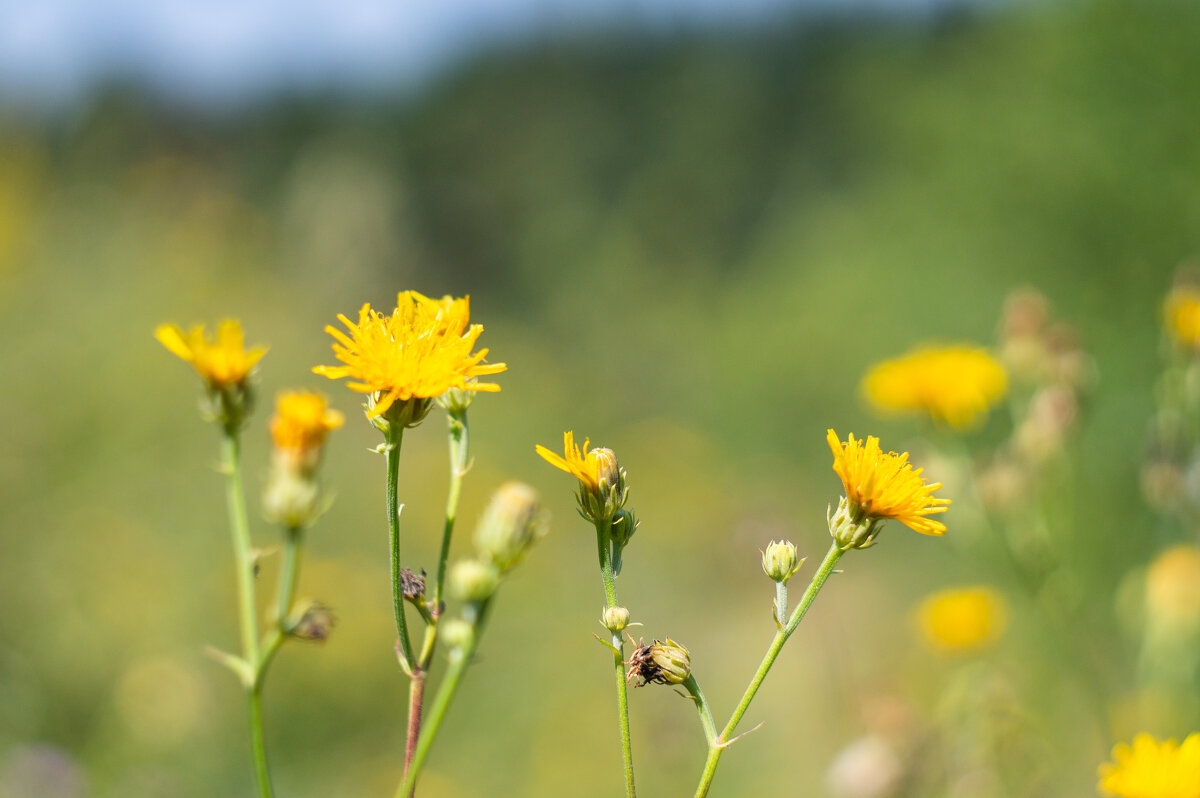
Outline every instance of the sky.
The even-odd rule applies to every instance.
[[[332,87],[369,88],[376,85],[419,85],[481,46],[516,43],[525,38],[620,24],[653,30],[755,24],[812,10],[881,10],[894,13],[920,13],[961,0],[0,0],[0,101],[54,106],[79,100],[97,83],[116,77],[143,84],[167,98],[188,103],[238,103],[274,92]]]

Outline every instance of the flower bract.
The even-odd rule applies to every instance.
[[[872,367],[863,379],[863,390],[870,402],[878,409],[890,412],[919,412],[928,414],[934,421],[962,429],[975,425],[997,401],[1006,394],[1008,382],[1007,373],[1002,364],[984,349],[967,345],[944,347],[923,347],[900,357],[881,362]]]
[[[933,493],[942,487],[941,483],[927,483],[922,477],[923,469],[913,469],[906,453],[883,452],[876,437],[868,436],[865,443],[851,435],[846,443],[842,443],[833,429],[828,429],[827,441],[834,456],[833,469],[841,479],[848,499],[857,512],[874,519],[895,519],[921,534],[939,536],[945,533],[945,525],[929,517],[946,511],[952,500],[935,497]]]
[[[482,325],[469,323],[469,299],[448,297],[430,299],[415,291],[399,293],[396,310],[385,316],[364,303],[356,323],[341,314],[338,318],[346,328],[346,332],[329,325],[324,329],[337,340],[332,349],[342,366],[317,366],[313,372],[332,379],[351,378],[346,386],[359,393],[376,395],[368,414],[372,418],[384,413],[396,401],[438,397],[453,388],[475,391],[499,392],[500,387],[493,383],[477,382],[474,378],[506,371],[506,363],[484,363],[488,349],[471,352],[483,329]]]

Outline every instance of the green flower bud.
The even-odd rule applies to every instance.
[[[501,487],[493,496],[476,529],[475,542],[480,554],[487,557],[502,570],[507,570],[516,564],[530,544],[536,539],[538,530],[539,500],[536,491],[529,486],[519,482],[509,482]]]
[[[775,582],[786,583],[794,574],[798,568],[797,561],[797,547],[789,541],[772,541],[768,545],[762,555],[762,566],[766,575]]]
[[[629,678],[641,678],[640,686],[650,683],[678,685],[685,681],[690,676],[690,655],[685,647],[668,638],[665,643],[655,640],[650,645],[637,648],[631,656]]]
[[[474,626],[468,621],[456,618],[447,620],[441,623],[439,633],[444,643],[452,650],[461,650],[469,648],[473,644],[475,633]]]
[[[630,615],[628,609],[621,607],[606,607],[602,613],[601,622],[604,627],[615,634],[621,632],[628,626]]]
[[[464,601],[479,602],[487,600],[495,591],[498,585],[500,575],[499,570],[493,563],[470,559],[466,559],[454,564],[449,574],[449,586],[453,595]]]
[[[321,501],[319,484],[311,474],[292,467],[288,454],[277,451],[272,455],[272,462],[262,499],[263,512],[268,520],[288,527],[298,528],[309,525],[319,517],[326,507],[326,503]]]
[[[436,399],[438,405],[450,413],[455,414],[460,414],[469,407],[476,392],[459,388],[451,388]],[[473,379],[468,382],[477,382]]]
[[[578,497],[581,514],[593,522],[603,519],[611,519],[624,505],[628,496],[625,470],[621,468],[614,452],[610,449],[601,447],[590,450],[584,458],[583,467],[584,473],[594,476],[594,483],[581,479],[580,490]]]

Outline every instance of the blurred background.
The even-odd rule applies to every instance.
[[[552,532],[503,588],[491,627],[428,765],[421,796],[614,796],[621,784],[608,656],[592,640],[603,599],[590,529],[574,510],[571,480],[533,455],[569,429],[618,451],[642,522],[617,587],[645,636],[683,641],[719,720],[731,711],[775,630],[759,550],[786,536],[816,563],[829,543],[823,514],[841,493],[823,433],[880,434],[885,448],[910,451],[955,501],[944,540],[889,526],[877,547],[850,555],[780,659],[742,727],[764,726],[724,756],[713,796],[1089,796],[1111,744],[1138,731],[1177,736],[1200,728],[1195,662],[1156,644],[1141,615],[1142,570],[1169,545],[1196,539],[1194,523],[1143,498],[1148,424],[1162,409],[1162,299],[1200,241],[1200,7],[1180,0],[1021,2],[626,0],[459,0],[437,4],[296,2],[0,2],[0,415],[0,796],[19,798],[250,796],[253,788],[240,689],[201,649],[237,646],[232,569],[215,430],[198,416],[199,381],[151,337],[156,324],[241,319],[249,341],[272,347],[260,367],[260,410],[246,433],[248,491],[255,500],[267,467],[266,411],[281,388],[320,388],[350,417],[329,442],[324,472],[337,502],[310,535],[299,593],[333,604],[340,622],[327,644],[285,646],[265,688],[267,736],[279,796],[389,796],[399,777],[407,684],[394,662],[378,439],[349,392],[309,371],[333,360],[323,326],[366,301],[387,310],[401,289],[469,296],[504,389],[471,407],[474,466],[465,487],[458,553],[491,491],[509,477],[537,485],[552,513]],[[1089,360],[1076,419],[1053,453],[1054,468],[1028,471],[1006,501],[1054,511],[997,523],[981,485],[1026,411],[1014,401],[962,435],[910,417],[877,417],[859,387],[869,366],[929,340],[1003,347],[1006,296],[1034,287]],[[635,762],[645,796],[690,795],[704,760],[703,739],[690,702],[653,685],[631,692]],[[400,484],[410,564],[432,566],[446,482],[445,424],[437,414],[407,437]],[[967,652],[929,646],[917,609],[931,592],[963,585],[988,585],[1006,606],[1004,628]],[[279,535],[254,515],[256,544],[270,547]],[[1017,564],[987,553],[998,538]]]

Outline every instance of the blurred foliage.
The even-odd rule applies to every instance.
[[[340,623],[327,645],[285,648],[265,695],[268,737],[280,796],[389,795],[399,776],[406,685],[391,654],[381,459],[365,450],[378,441],[347,392],[308,373],[331,356],[322,326],[367,301],[387,308],[398,289],[469,295],[487,347],[511,368],[472,410],[475,463],[464,492],[464,534],[492,489],[509,476],[539,485],[554,513],[554,530],[505,589],[481,653],[434,752],[421,795],[613,795],[620,778],[606,659],[591,640],[602,599],[588,527],[575,516],[567,482],[532,454],[570,428],[619,452],[643,526],[626,556],[620,594],[648,635],[684,641],[718,716],[732,708],[772,633],[770,583],[760,574],[759,548],[786,536],[812,557],[825,549],[824,508],[838,497],[823,430],[877,434],[895,449],[921,445],[915,424],[874,420],[857,394],[862,370],[923,340],[992,342],[1004,295],[1025,283],[1044,291],[1096,358],[1102,380],[1073,449],[1072,614],[1111,692],[1113,726],[1097,729],[1059,639],[1039,624],[1039,604],[969,544],[980,528],[967,500],[944,542],[889,528],[878,548],[848,558],[772,674],[746,721],[766,726],[726,756],[713,794],[819,793],[837,750],[866,732],[909,735],[925,795],[987,795],[989,777],[1012,795],[1089,794],[1108,745],[1147,723],[1134,688],[1138,642],[1115,622],[1118,594],[1161,547],[1196,532],[1157,521],[1138,496],[1138,473],[1158,363],[1158,309],[1174,268],[1200,244],[1199,7],[1174,0],[1084,0],[1005,6],[914,21],[837,20],[726,34],[579,37],[485,56],[417,98],[281,98],[250,114],[195,116],[117,88],[51,123],[0,114],[0,413],[7,419],[0,451],[0,794],[17,796],[248,796],[251,784],[240,695],[229,675],[202,657],[202,644],[234,641],[233,577],[213,433],[196,416],[196,381],[151,339],[156,323],[242,318],[250,342],[272,345],[262,367],[262,405],[282,387],[320,387],[352,418],[332,439],[326,469],[338,501],[314,532],[300,591],[335,605]],[[907,610],[932,590],[978,580],[1011,593],[1009,633],[988,658],[965,669],[922,649]],[[705,753],[691,707],[667,690],[647,688],[631,695],[635,756],[645,795],[685,794]],[[445,480],[442,421],[437,416],[406,438],[402,493],[413,564],[433,561]],[[251,495],[266,473],[263,418],[248,433]],[[1200,726],[1195,701],[1149,732],[1178,735]],[[993,424],[975,434],[981,444],[1004,436]],[[255,529],[260,546],[275,540],[264,522]]]

